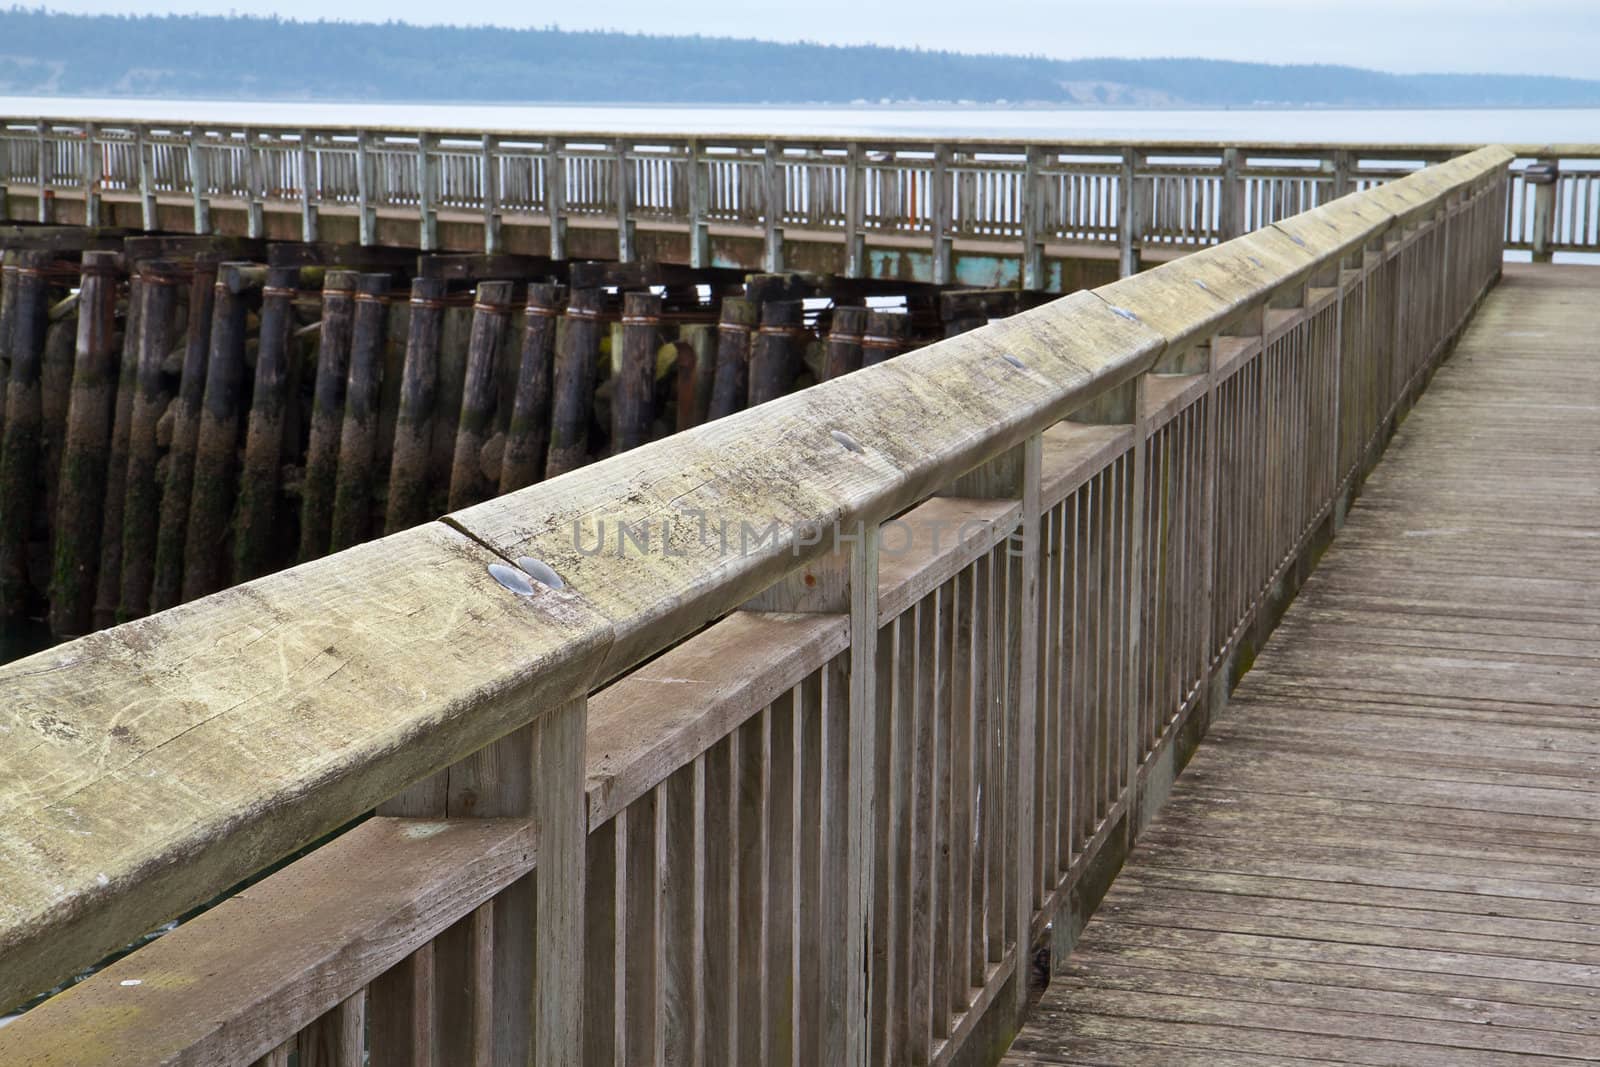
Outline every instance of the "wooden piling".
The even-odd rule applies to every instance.
[[[162,364],[173,344],[178,285],[182,284],[175,264],[160,261],[143,264],[139,280],[140,307],[135,355],[135,385],[131,411],[122,531],[121,574],[117,612],[118,622],[142,616],[148,611],[155,569],[161,498],[156,475],[159,453],[157,425],[170,400],[163,381]]]
[[[288,383],[294,352],[293,306],[299,279],[298,267],[271,267],[268,272],[262,294],[256,364],[236,510],[232,579],[235,584],[263,575],[284,561],[277,526]]]
[[[906,339],[909,329],[909,318],[905,313],[872,311],[867,316],[866,330],[862,342],[862,362],[865,367],[883,362],[903,352],[906,346]]]
[[[373,498],[379,396],[387,315],[386,297],[390,282],[388,274],[362,274],[358,279],[334,503],[330,547],[334,552],[360,543],[368,538]]]
[[[803,331],[803,305],[799,300],[767,301],[761,307],[759,329],[753,343],[750,364],[749,395],[748,404],[752,407],[788,393],[793,385],[800,359],[797,353],[797,339]]]
[[[731,297],[723,300],[718,330],[718,343],[714,383],[708,418],[714,420],[743,409],[748,402],[749,384],[749,365],[752,337],[757,321],[757,306],[745,298]]]
[[[185,348],[161,505],[155,567],[149,611],[161,611],[180,602],[182,593],[183,561],[192,495],[195,458],[206,379],[219,269],[216,263],[203,258],[196,262],[189,289]]]
[[[558,322],[565,297],[564,287],[552,284],[529,284],[527,294],[521,354],[514,400],[500,472],[499,493],[504,494],[534,483],[544,471],[549,446],[554,354]]]
[[[598,289],[573,289],[565,315],[565,328],[555,365],[551,438],[546,467],[546,477],[554,477],[588,463],[589,437],[599,347],[603,291]]]
[[[116,388],[115,316],[121,260],[117,252],[86,252],[83,256],[79,298],[77,341],[55,520],[49,619],[54,636],[76,636],[92,629],[101,526]]]
[[[324,276],[320,326],[310,430],[302,488],[299,560],[303,562],[326,555],[330,542],[338,457],[342,430],[344,394],[347,380],[357,272],[333,269]]]
[[[50,313],[40,372],[41,428],[44,490],[44,515],[55,516],[75,361],[79,315],[78,302],[75,298],[64,311],[59,303]]]
[[[648,442],[652,438],[655,415],[655,380],[656,356],[661,320],[662,298],[649,292],[629,292],[624,295],[622,348],[612,398],[612,452],[623,452]]]
[[[678,354],[675,372],[676,394],[676,429],[680,431],[699,425],[708,419],[715,376],[716,351],[718,330],[710,324],[692,323],[680,326],[677,343]]]
[[[832,311],[832,319],[827,340],[824,379],[838,378],[860,368],[862,364],[862,343],[867,321],[868,313],[866,308],[855,306],[837,306]]]
[[[142,281],[136,271],[130,273],[120,355],[117,364],[117,380],[105,483],[99,543],[100,555],[93,612],[93,625],[96,630],[115,625],[121,589],[123,513],[125,504],[128,455],[137,362],[137,349],[142,311]]]
[[[510,343],[514,283],[505,281],[485,281],[478,284],[474,306],[473,324],[468,347],[466,371],[446,508],[453,511],[485,499],[493,490],[483,469],[482,455],[484,446],[493,432],[500,369]]]
[[[40,378],[47,323],[46,284],[43,271],[49,260],[46,252],[7,252],[4,263],[4,314],[0,318],[0,345],[9,357],[9,380],[4,394],[5,420],[0,442],[0,615],[11,619],[24,613],[29,597],[28,550],[42,486],[40,472],[42,415]]]
[[[395,533],[429,519],[429,493],[434,411],[436,405],[438,362],[447,283],[441,278],[421,277],[413,281],[410,294],[408,328],[388,488],[385,529],[387,533]]]
[[[185,602],[216,591],[226,585],[225,559],[236,488],[235,466],[245,412],[246,336],[247,317],[254,290],[259,290],[266,279],[266,268],[238,262],[221,264],[217,277],[206,376],[195,447],[194,471],[183,561],[182,598]]]

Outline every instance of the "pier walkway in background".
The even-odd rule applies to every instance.
[[[1600,268],[1507,266],[1505,276],[1403,425],[1338,536],[1138,845],[1004,1061],[1013,1067],[1053,1064],[1272,1065],[1319,1063],[1489,1065],[1600,1060],[1600,378],[1596,378]]]

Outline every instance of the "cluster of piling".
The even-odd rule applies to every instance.
[[[9,227],[0,290],[0,609],[6,620],[46,619],[55,637],[81,635],[390,533],[895,355],[1017,309],[1017,292],[913,292],[891,309],[843,281],[806,275],[733,275],[636,264],[557,263],[506,256],[440,255],[216,238],[126,236],[64,227]]]

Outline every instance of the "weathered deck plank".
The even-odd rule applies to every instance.
[[[1237,1063],[1536,1064],[1600,1061],[1600,520],[1600,269],[1512,267],[1402,427],[1340,534],[1149,829],[1005,1060],[1006,1065]]]

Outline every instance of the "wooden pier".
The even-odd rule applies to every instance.
[[[1600,334],[1600,267],[1512,267],[1400,430],[1331,548],[1251,668],[1120,874],[1003,1062],[1010,1067],[1080,1064],[1557,1064],[1600,1059],[1600,893],[1593,887],[1600,846],[1600,539],[1600,391],[1594,338]]]
[[[150,613],[0,668],[0,1005],[28,1007],[0,1031],[4,1064],[487,1065],[514,1064],[987,1064],[1046,1051],[1052,1022],[1164,1031],[1158,1049],[1085,1044],[1087,1062],[1163,1062],[1204,1026],[1244,1035],[1268,1018],[1249,1002],[1297,979],[1251,973],[1206,978],[1209,1003],[1241,1005],[1227,1023],[1164,988],[1113,989],[1104,956],[1143,949],[1105,930],[1153,930],[1166,898],[1224,895],[1203,885],[1153,885],[1151,856],[1195,856],[1185,871],[1241,879],[1343,885],[1340,898],[1247,894],[1271,907],[1179,907],[1187,941],[1272,944],[1389,936],[1372,957],[1308,962],[1378,972],[1396,951],[1439,952],[1476,980],[1588,993],[1582,865],[1584,682],[1594,660],[1587,578],[1594,387],[1581,357],[1588,275],[1537,264],[1495,292],[1519,185],[1513,150],[1492,146],[1449,157],[1144,271],[1035,307],[1022,296],[936,294],[947,338],[902,353],[905,320],[833,299],[826,333],[795,313],[794,276],[768,272],[718,296],[715,375],[646,388],[649,369],[697,364],[706,346],[658,347],[677,285],[461,274],[444,251],[410,271],[397,332],[395,263],[327,263],[270,253],[272,233],[154,239],[269,242],[246,258],[153,257],[121,319],[137,354],[116,364],[110,248],[79,247],[74,303],[44,299],[49,253],[19,249],[3,295],[25,359],[9,381],[26,432],[68,388],[66,424],[106,428],[65,434],[59,481],[32,487],[87,538],[113,485],[70,477],[100,455],[123,475],[121,519],[153,512],[145,472],[162,447],[183,458],[180,524],[160,496]],[[283,569],[215,503],[223,484],[241,509],[282,509],[259,485],[298,417],[307,465],[297,541],[316,557]],[[600,456],[569,399],[590,396],[606,315],[613,314],[613,437],[636,447]],[[1568,1055],[1580,1006],[1507,995],[1493,1032],[1512,1020]],[[1432,1040],[1455,1023],[1421,1015],[1428,989],[1374,990],[1339,1010],[1388,1021],[1382,996],[1411,994],[1395,1025]],[[176,402],[153,452],[141,383],[158,355]],[[467,339],[457,388],[425,364],[454,311]],[[308,270],[318,270],[319,358],[294,358]],[[1457,930],[1446,895],[1504,897],[1516,909]],[[106,604],[81,575],[61,574],[63,613]],[[1330,1012],[1312,1003],[1273,1010],[1271,1041]],[[187,299],[210,329],[203,345],[168,316]],[[349,490],[344,472],[386,469],[385,495]],[[1059,972],[1025,1028],[1037,960]],[[74,346],[51,345],[51,313],[78,315]],[[810,387],[783,373],[803,348],[819,369]],[[1388,882],[1343,877],[1383,853]],[[1422,408],[1412,408],[1466,329],[1467,338]],[[507,473],[540,469],[546,478],[502,492]],[[1218,968],[1252,953],[1194,947]],[[649,417],[681,432],[629,437]],[[1236,1053],[1281,1063],[1282,1043]],[[139,572],[126,536],[116,565]]]
[[[374,128],[298,128],[15,118],[0,121],[0,216],[144,230],[584,260],[657,263],[771,273],[799,271],[854,279],[1067,294],[1235,237],[1480,147],[1476,145],[1157,142],[859,139]],[[1517,145],[1504,219],[1506,245],[1545,260],[1559,251],[1600,251],[1600,156],[1592,145]]]

